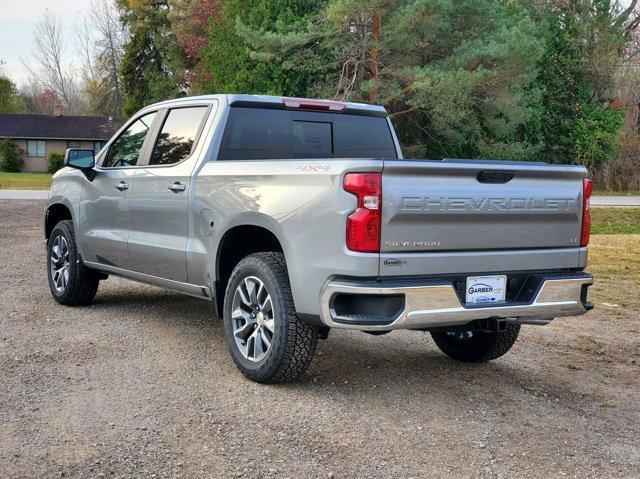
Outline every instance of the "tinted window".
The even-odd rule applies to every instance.
[[[140,153],[144,140],[156,114],[157,113],[153,112],[142,117],[136,121],[113,142],[102,165],[104,167],[118,167],[135,166],[138,162]]]
[[[334,157],[343,158],[397,158],[396,150],[386,118],[346,115],[337,117],[333,127],[334,143]]]
[[[258,159],[293,158],[291,147],[291,124],[292,120],[290,112],[274,110],[268,110],[236,108],[232,108],[229,115],[223,137],[220,155],[220,159],[236,160],[241,159]]]
[[[170,110],[159,135],[153,150],[149,164],[154,165],[168,165],[177,163],[190,156],[199,129],[208,107],[198,107],[196,108],[182,108]]]
[[[295,158],[328,158],[332,156],[332,124],[327,122],[297,121],[293,120],[292,125],[293,141],[292,150]]]
[[[386,118],[356,115],[269,109],[241,108],[232,108],[226,126],[218,159],[226,160],[279,159],[323,158],[396,158],[396,151]]]

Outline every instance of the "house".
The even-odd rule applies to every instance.
[[[97,153],[118,128],[120,124],[112,118],[88,116],[71,116],[61,115],[59,111],[53,115],[15,114],[0,114],[0,139],[8,138],[16,144],[23,152],[23,171],[34,172],[47,172],[49,154],[55,152],[65,152],[67,148],[81,148],[92,149]]]

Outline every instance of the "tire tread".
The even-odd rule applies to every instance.
[[[465,350],[455,347],[450,346],[449,341],[445,335],[447,333],[432,333],[432,338],[441,351],[453,359],[460,361],[474,363],[481,363],[496,359],[502,356],[508,352],[517,340],[520,329],[520,324],[508,323],[505,330],[497,333],[480,333],[484,335],[480,344],[475,344]]]
[[[305,372],[313,358],[319,337],[319,328],[303,323],[297,318],[287,270],[286,261],[283,254],[279,252],[261,252],[249,255],[242,259],[235,268],[228,283],[230,287],[242,267],[251,265],[257,268],[266,269],[266,273],[270,274],[281,289],[281,293],[285,308],[283,317],[287,322],[288,334],[284,352],[270,367],[260,371],[247,371],[242,366],[238,365],[242,373],[250,379],[263,383],[280,383],[289,382],[297,378]],[[230,298],[230,293],[228,288],[225,298]]]
[[[78,251],[73,224],[71,220],[62,220],[53,228],[52,237],[56,230],[61,229],[68,237],[68,247],[71,249],[70,254],[75,260],[74,268],[70,268],[70,276],[66,291],[61,297],[54,294],[54,298],[60,303],[69,306],[78,306],[90,304],[96,294],[99,284],[99,278],[95,272],[87,268],[84,265]]]

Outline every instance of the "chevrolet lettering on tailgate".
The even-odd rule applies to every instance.
[[[464,197],[402,197],[401,209],[408,211],[418,210],[429,211],[491,211],[496,212],[549,210],[554,211],[569,211],[575,208],[577,204],[577,200],[573,198],[521,198],[515,197],[511,198],[489,197],[480,198]]]

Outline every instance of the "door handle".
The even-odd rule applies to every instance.
[[[175,193],[183,191],[185,191],[186,187],[185,185],[179,182],[176,182],[168,186],[168,189]]]
[[[115,185],[115,188],[120,191],[128,190],[129,186],[126,182],[122,181]]]
[[[515,171],[497,170],[485,170],[478,173],[477,180],[482,183],[488,183],[495,184],[506,183],[512,180],[516,175]]]

